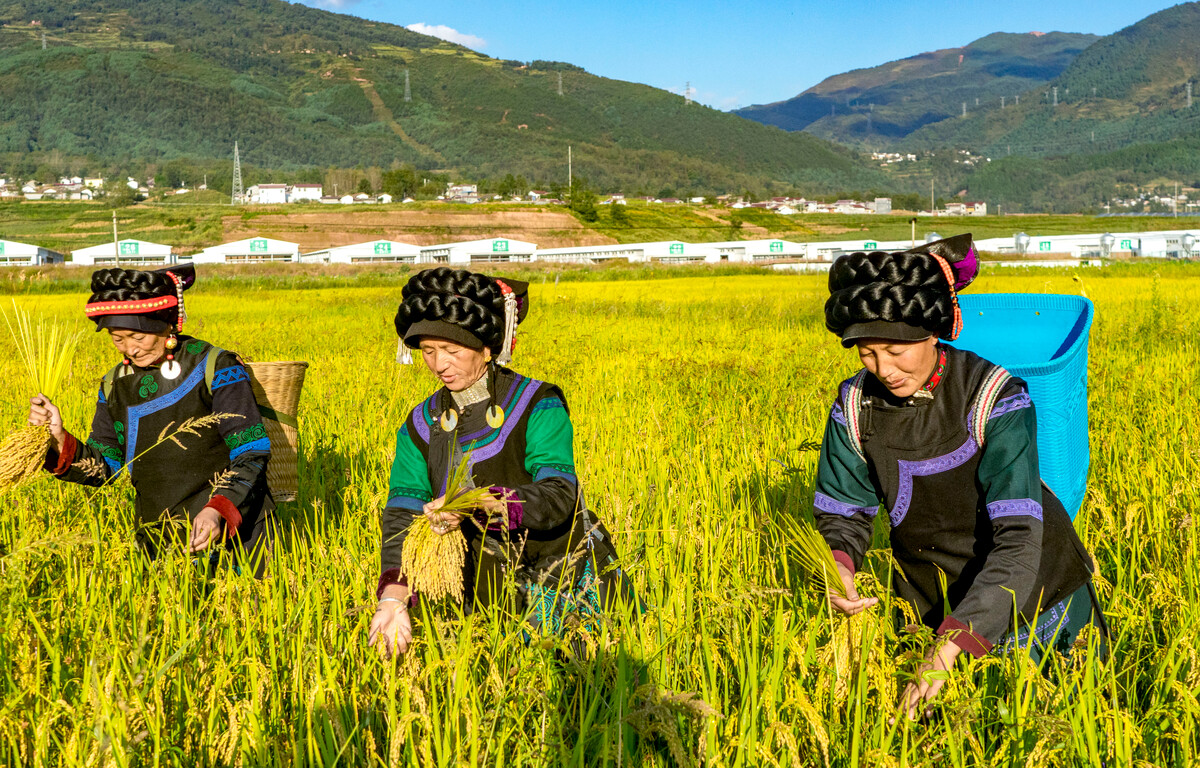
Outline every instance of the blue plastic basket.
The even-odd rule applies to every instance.
[[[1045,294],[982,294],[960,296],[964,327],[954,345],[971,351],[1026,380],[1037,414],[1040,470],[1043,481],[1056,493],[1073,520],[1080,507],[1086,490],[1089,462],[1087,391],[1087,349],[1094,308],[1088,299],[1077,296]]]

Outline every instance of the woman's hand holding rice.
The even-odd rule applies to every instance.
[[[46,396],[40,394],[31,400],[28,424],[32,426],[49,425],[50,430],[54,443],[55,450],[61,452],[65,444],[65,431],[61,414],[57,406]]]

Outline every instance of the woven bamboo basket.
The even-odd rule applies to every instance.
[[[278,501],[295,501],[299,488],[298,464],[299,432],[297,411],[308,363],[300,361],[262,362],[246,363],[252,387],[271,445],[271,457],[268,463],[267,478],[272,495]]]

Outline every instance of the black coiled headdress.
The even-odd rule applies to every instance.
[[[423,337],[444,338],[476,349],[489,348],[496,355],[503,353],[506,331],[506,301],[515,300],[515,323],[522,321],[528,310],[527,283],[443,267],[439,267],[415,274],[402,289],[402,302],[395,317],[395,329],[407,347],[416,349]]]
[[[829,274],[830,296],[825,305],[826,326],[849,346],[859,339],[872,338],[915,341],[933,336],[951,340],[957,335],[960,319],[957,310],[957,291],[969,284],[978,272],[978,260],[970,235],[963,235],[901,252],[859,252],[846,255],[834,261]]]

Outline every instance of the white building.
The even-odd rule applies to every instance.
[[[705,244],[719,251],[721,261],[749,263],[782,259],[808,259],[808,244],[776,239],[761,239],[757,240],[730,241]]]
[[[299,260],[299,248],[297,244],[268,238],[257,237],[209,247],[189,257],[195,264],[208,263],[253,264],[285,262],[295,262]]]
[[[661,263],[693,263],[697,262],[718,263],[723,260],[720,252],[709,243],[695,244],[677,241],[581,246],[552,249],[538,249],[537,260],[541,262],[578,263],[600,263],[616,259],[625,259],[632,263],[656,262]]]
[[[833,260],[844,254],[859,252],[886,251],[891,252],[908,250],[914,246],[911,240],[893,241],[883,241],[864,239],[845,241],[812,242],[808,244],[808,258],[815,261],[825,262]],[[922,244],[925,240],[918,240],[916,244]]]
[[[247,200],[251,204],[284,204],[288,202],[288,186],[284,184],[263,184],[250,186],[246,191]]]
[[[0,266],[35,266],[61,263],[65,260],[62,254],[39,246],[0,239]]]
[[[492,238],[479,240],[441,244],[421,248],[421,262],[459,264],[501,262],[529,262],[534,260],[538,250],[536,244],[507,238]]]
[[[563,248],[541,249],[537,250],[537,261],[542,262],[567,263],[601,263],[617,259],[623,259],[633,262],[642,262],[646,261],[643,244],[616,244],[608,245],[576,246]]]
[[[418,263],[422,250],[420,246],[389,240],[377,240],[357,244],[327,248],[322,250],[304,254],[300,257],[300,261],[306,263]]]
[[[478,195],[478,188],[476,184],[452,184],[447,187],[445,196],[447,199],[460,200],[470,198],[477,199]]]
[[[1118,252],[1128,250],[1123,246],[1136,244],[1136,255],[1147,258],[1165,258],[1169,259],[1194,258],[1200,255],[1200,230],[1180,230],[1176,231],[1150,232],[1124,235],[1117,235],[1113,250]]]
[[[287,198],[288,202],[312,201],[319,202],[323,195],[323,186],[320,184],[296,184],[289,188],[287,192]]]
[[[105,243],[72,251],[72,263],[82,265],[116,265],[119,260],[120,265],[141,266],[169,265],[177,262],[170,245],[155,243],[133,239],[118,241],[116,250],[113,243]]]

